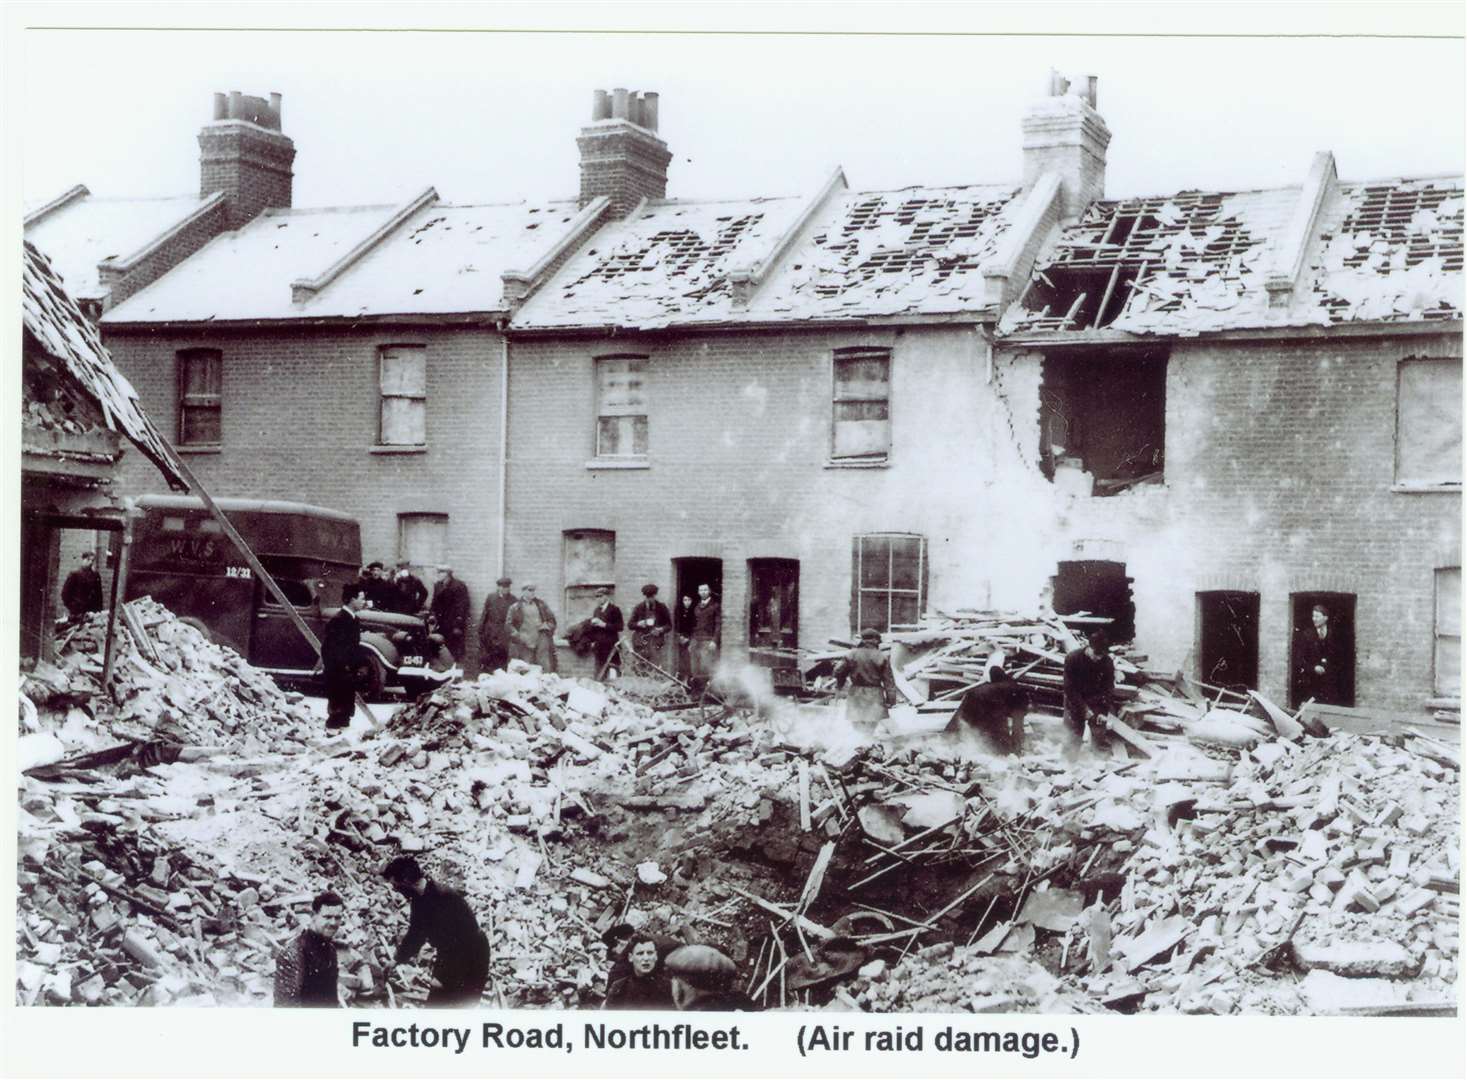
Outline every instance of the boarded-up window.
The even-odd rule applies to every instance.
[[[648,429],[645,357],[605,357],[596,359],[597,403],[596,457],[641,457],[647,455]]]
[[[613,586],[615,578],[615,534],[612,530],[567,530],[563,535],[564,620],[561,624],[566,629],[589,617],[597,605],[596,590],[603,586]]]
[[[891,447],[889,402],[890,396],[890,355],[889,350],[839,350],[834,358],[832,457],[836,459],[860,458],[878,460],[886,457]]]
[[[380,355],[380,387],[381,403],[379,444],[386,446],[418,446],[426,444],[426,356],[424,346],[392,346],[382,348]]]
[[[179,430],[178,440],[180,445],[218,445],[221,441],[221,411],[222,355],[219,351],[199,349],[181,352],[178,357],[179,403]]]
[[[924,537],[907,534],[873,534],[854,537],[853,564],[852,633],[868,627],[885,632],[895,625],[911,625],[918,621],[925,603],[927,580],[926,542]]]
[[[428,513],[404,513],[398,515],[399,527],[399,558],[408,560],[415,569],[422,570],[446,562],[448,522],[450,517],[446,514]]]
[[[1397,483],[1415,485],[1462,485],[1462,361],[1457,359],[1408,359],[1399,364],[1396,477]]]
[[[1434,681],[1436,695],[1455,697],[1461,694],[1460,665],[1460,636],[1461,582],[1460,567],[1436,569],[1436,595]]]

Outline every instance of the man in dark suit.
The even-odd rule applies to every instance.
[[[367,605],[367,597],[363,591],[350,591],[346,600],[327,624],[321,640],[321,657],[328,709],[326,727],[329,732],[348,727],[354,709],[360,663],[361,631],[357,613]]]
[[[412,573],[409,561],[404,559],[398,562],[393,583],[396,591],[396,605],[394,610],[401,614],[418,615],[426,606],[429,596],[427,587],[422,580]]]
[[[480,653],[480,673],[486,673],[500,670],[506,667],[509,659],[509,642],[506,622],[509,612],[515,601],[511,589],[512,581],[508,576],[497,579],[496,590],[486,598],[479,629]]]
[[[1300,640],[1298,672],[1301,700],[1312,699],[1322,704],[1343,704],[1342,675],[1346,663],[1338,630],[1330,625],[1330,612],[1323,604],[1315,604],[1311,611],[1312,626],[1300,631]]]
[[[624,626],[623,612],[612,602],[612,589],[604,586],[597,590],[598,604],[588,620],[590,628],[588,635],[591,639],[597,678],[604,678],[610,657],[618,642]]]
[[[62,600],[71,621],[75,622],[89,614],[103,609],[103,600],[100,576],[94,568],[94,554],[90,550],[81,553],[81,565],[66,578],[62,590]]]
[[[470,599],[466,585],[455,578],[451,567],[441,563],[436,570],[436,576],[431,605],[431,612],[438,634],[442,635],[446,646],[456,662],[462,662],[465,654],[465,641],[471,610]]]

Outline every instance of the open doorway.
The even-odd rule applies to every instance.
[[[1290,696],[1292,706],[1296,708],[1311,699],[1323,704],[1353,707],[1355,699],[1355,617],[1356,597],[1352,594],[1325,592],[1300,592],[1290,597],[1292,634]]]
[[[750,595],[750,609],[748,640],[751,647],[797,648],[798,632],[799,560],[778,558],[749,559]]]
[[[1112,619],[1106,630],[1111,643],[1125,643],[1133,640],[1135,632],[1135,607],[1132,599],[1131,582],[1124,563],[1101,560],[1059,562],[1054,580],[1053,605],[1056,613],[1062,615],[1085,613]]]
[[[1240,692],[1258,688],[1260,598],[1258,593],[1235,591],[1208,591],[1197,593],[1199,625],[1198,676],[1204,683]]]
[[[681,603],[681,596],[691,596],[696,604],[699,585],[708,584],[715,599],[722,600],[722,559],[705,557],[679,557],[672,560],[674,569],[675,593],[671,606]]]

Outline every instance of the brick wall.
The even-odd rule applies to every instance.
[[[615,219],[625,217],[642,198],[659,199],[665,197],[668,165],[672,157],[665,144],[653,135],[631,125],[584,128],[577,140],[580,153],[580,205],[584,206],[603,194],[611,199],[610,212]]]
[[[515,341],[512,345],[508,569],[518,581],[534,578],[552,606],[562,605],[561,535],[570,528],[614,529],[618,602],[629,608],[646,580],[672,590],[676,556],[713,556],[724,560],[725,645],[737,652],[747,643],[748,559],[774,556],[800,559],[800,643],[807,648],[850,633],[851,538],[867,531],[917,532],[929,539],[929,605],[1033,608],[1060,561],[1098,558],[1126,563],[1137,609],[1137,644],[1159,669],[1196,671],[1196,592],[1233,587],[1261,593],[1260,688],[1280,700],[1287,699],[1291,592],[1340,591],[1357,594],[1357,700],[1363,706],[1416,709],[1432,694],[1433,569],[1460,562],[1460,495],[1392,493],[1396,361],[1410,355],[1457,355],[1452,337],[1178,346],[1168,366],[1166,484],[1101,499],[1060,494],[1038,469],[1040,355],[999,349],[990,383],[984,348],[969,329],[904,330]],[[892,347],[892,457],[886,469],[829,469],[831,350],[855,344]],[[648,360],[649,456],[645,469],[593,469],[594,356],[645,351]]]
[[[228,197],[229,228],[237,229],[248,223],[265,208],[292,206],[292,168],[295,152],[292,140],[281,134],[236,121],[205,126],[199,133],[201,176],[200,195],[205,196],[215,191],[224,191]]]
[[[229,228],[230,213],[228,202],[221,202],[199,216],[123,272],[104,264],[99,274],[101,284],[108,289],[106,305],[109,310],[153,282],[197,251],[215,236]]]
[[[350,512],[361,521],[364,558],[387,561],[397,558],[399,513],[448,513],[448,556],[478,606],[497,575],[500,338],[492,331],[471,328],[362,326],[325,329],[214,330],[196,334],[107,331],[106,340],[118,365],[138,391],[147,412],[171,438],[176,432],[176,352],[200,346],[222,350],[222,450],[188,455],[187,462],[214,495],[266,497],[302,501]],[[408,453],[373,453],[378,434],[378,348],[390,344],[425,344],[427,360],[426,450]],[[129,455],[125,482],[130,493],[162,490],[156,471],[138,455]]]

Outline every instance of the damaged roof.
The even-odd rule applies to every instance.
[[[207,200],[204,196],[186,195],[156,198],[100,198],[83,191],[24,227],[24,237],[45,251],[57,253],[52,263],[72,298],[78,301],[104,299],[109,291],[99,281],[98,263],[110,257],[125,259],[139,251],[199,210]]]
[[[1192,335],[1212,331],[1364,322],[1458,318],[1462,312],[1462,178],[1331,184],[1323,196],[1298,279],[1271,304],[1268,282],[1279,277],[1290,240],[1287,235],[1304,191],[1300,186],[1236,193],[1188,191],[1174,195],[1094,202],[1074,225],[1061,230],[1037,261],[1029,287],[1000,323],[1002,332],[1113,330],[1152,335]]]
[[[55,360],[61,372],[97,407],[107,427],[128,437],[160,470],[172,485],[185,490],[186,484],[173,463],[164,438],[144,412],[134,388],[116,368],[97,331],[68,294],[57,272],[43,253],[28,240],[24,242],[23,289],[23,324],[25,332],[46,355]]]
[[[816,207],[803,199],[777,198],[724,202],[651,201],[625,221],[605,227],[525,305],[512,324],[521,329],[617,326],[632,329],[728,322],[846,319],[875,316],[975,313],[984,309],[983,265],[994,255],[1019,191],[1015,186],[974,185],[953,187],[917,187],[885,192],[840,192]],[[752,281],[746,300],[739,295],[738,276],[758,270],[763,263],[769,266],[764,279]]]
[[[175,269],[108,312],[103,324],[357,317],[367,315],[433,315],[498,311],[502,306],[502,273],[531,266],[563,240],[579,211],[574,202],[456,206],[427,201],[313,294],[299,301],[293,298],[292,283],[319,277],[390,223],[400,208],[392,205],[266,210],[243,228],[219,235]],[[219,283],[219,287],[199,288],[200,280]]]

